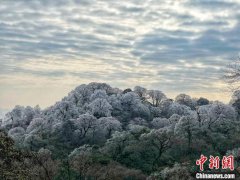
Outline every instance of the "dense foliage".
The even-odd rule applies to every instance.
[[[165,94],[158,90],[150,90],[137,86],[134,90],[128,89],[123,91],[103,83],[91,83],[87,85],[80,85],[60,101],[48,108],[42,110],[37,106],[33,108],[29,107],[16,106],[12,111],[6,114],[1,124],[0,143],[0,177],[7,179],[9,175],[13,179],[94,179],[191,179],[197,170],[195,162],[202,154],[206,155],[223,156],[230,152],[235,155],[235,173],[239,173],[240,159],[240,91],[235,92],[230,103],[226,104],[216,101],[212,102],[204,98],[195,99],[185,94],[178,95],[174,100],[167,98]]]

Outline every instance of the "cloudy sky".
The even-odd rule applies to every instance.
[[[204,96],[210,99],[220,99],[227,102],[229,95],[224,91],[225,85],[220,79],[224,66],[229,63],[234,56],[238,55],[240,47],[240,0],[129,0],[125,1],[95,0],[2,0],[0,6],[0,108],[7,109],[12,108],[15,104],[48,106],[60,99],[76,86],[83,83],[96,82],[105,82],[114,87],[124,88],[139,85],[149,88],[161,90],[171,97],[183,92],[195,97]]]

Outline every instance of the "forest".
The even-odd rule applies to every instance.
[[[174,99],[169,99],[161,90],[149,90],[143,87],[137,86],[133,89],[128,88],[124,90],[112,87],[105,83],[94,83],[84,84],[77,87],[61,100],[48,108],[15,106],[12,110],[5,115],[0,124],[0,179],[35,180],[119,180],[126,179],[137,180],[145,179],[152,180],[156,179],[169,180],[184,180],[194,179],[195,174],[199,169],[195,162],[203,154],[209,157],[210,155],[222,157],[230,154],[234,156],[234,173],[239,177],[240,171],[240,91],[236,90],[233,94],[231,100],[228,104],[217,101],[210,101],[204,97],[193,98],[185,94],[180,94]],[[207,165],[204,172],[211,171]],[[220,169],[215,172],[229,171]]]

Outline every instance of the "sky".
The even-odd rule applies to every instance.
[[[171,98],[180,93],[185,93],[195,97],[203,96],[213,100],[217,99],[227,102],[231,94],[225,91],[226,86],[221,78],[224,68],[233,58],[239,54],[240,44],[240,0],[133,0],[121,1],[97,0],[2,0],[0,6],[0,109],[12,109],[16,104],[33,106],[38,104],[43,108],[51,105],[62,98],[78,85],[93,82],[104,82],[109,84],[113,87],[118,87],[123,89],[128,87],[132,88],[137,85],[143,86],[149,89],[160,89]]]

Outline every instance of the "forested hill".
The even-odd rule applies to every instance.
[[[33,107],[17,106],[4,117],[1,127],[15,143],[15,147],[21,150],[41,153],[48,152],[51,156],[51,162],[45,161],[33,170],[44,176],[52,176],[47,179],[64,178],[76,179],[88,177],[94,177],[100,179],[117,179],[131,178],[136,179],[156,178],[169,179],[190,179],[198,169],[195,162],[202,154],[206,155],[223,156],[230,153],[235,155],[237,168],[240,157],[240,122],[239,118],[240,108],[240,91],[236,91],[233,95],[229,105],[218,101],[211,102],[205,98],[192,98],[185,94],[178,95],[174,100],[167,98],[165,94],[159,90],[150,90],[137,86],[133,90],[129,89],[121,90],[117,88],[113,88],[104,83],[91,83],[78,86],[59,102],[43,110],[39,106]],[[49,174],[44,167],[44,162],[48,164],[49,168],[54,170]],[[39,178],[34,176],[33,180]],[[52,163],[54,161],[59,163]]]

